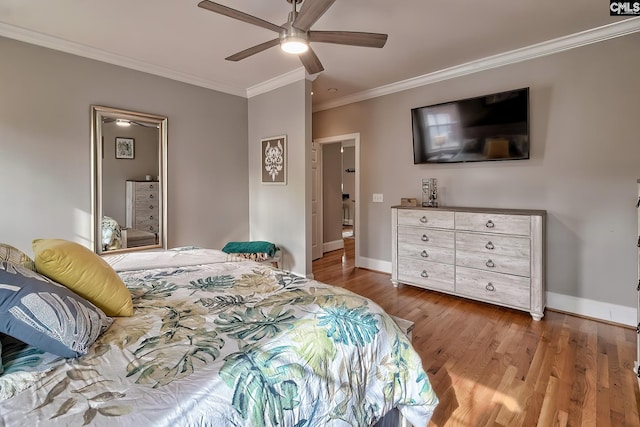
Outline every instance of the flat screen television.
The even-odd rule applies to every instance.
[[[529,87],[514,90],[450,102],[411,109],[413,133],[414,164],[429,163],[444,163],[513,160],[529,159]]]

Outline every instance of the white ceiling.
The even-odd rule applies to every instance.
[[[337,0],[312,28],[316,30],[343,30],[387,33],[389,38],[385,48],[377,49],[317,43],[312,46],[325,67],[313,83],[313,106],[326,104],[377,88],[536,44],[622,21],[626,17],[610,17],[607,0],[403,0]],[[199,0],[0,0],[0,36],[5,36],[165,76],[246,97],[248,90],[289,73],[303,73],[299,60],[275,47],[238,62],[224,61],[225,57],[259,43],[275,38],[276,33],[196,7]],[[286,0],[217,0],[222,4],[280,25],[285,22],[291,6]],[[632,18],[632,31],[640,31],[640,18]],[[328,88],[336,88],[338,92],[329,92]]]

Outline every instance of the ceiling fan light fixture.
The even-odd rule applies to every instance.
[[[292,54],[301,54],[307,51],[309,48],[308,42],[305,38],[296,36],[290,36],[282,39],[280,46],[283,51]]]

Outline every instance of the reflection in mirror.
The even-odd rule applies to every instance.
[[[167,117],[99,106],[92,106],[92,130],[93,230],[94,248],[97,253],[138,250],[167,247],[166,214],[166,179]]]

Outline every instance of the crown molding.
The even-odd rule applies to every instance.
[[[238,96],[245,97],[246,93],[245,89],[216,82],[148,63],[108,52],[77,43],[14,26],[0,22],[0,35],[9,38],[83,57],[131,69],[206,88]]]
[[[478,72],[517,63],[630,34],[640,31],[640,17],[634,17],[629,19],[529,46],[412,78],[371,89],[314,106],[313,112],[320,111],[370,99]],[[245,89],[224,84],[94,48],[0,22],[0,36],[119,66],[234,95],[248,98],[265,93],[303,79],[314,81],[317,75],[309,75],[303,67],[294,70]]]
[[[269,92],[276,89],[298,81],[305,79],[313,81],[317,78],[318,74],[311,75],[307,73],[304,67],[301,67],[286,73],[250,87],[246,91],[246,97],[251,98],[258,95]]]
[[[368,90],[327,102],[321,103],[313,107],[313,112],[321,111],[407,90],[483,71],[558,53],[579,47],[634,33],[640,31],[640,16],[588,30],[521,48],[452,67]]]

